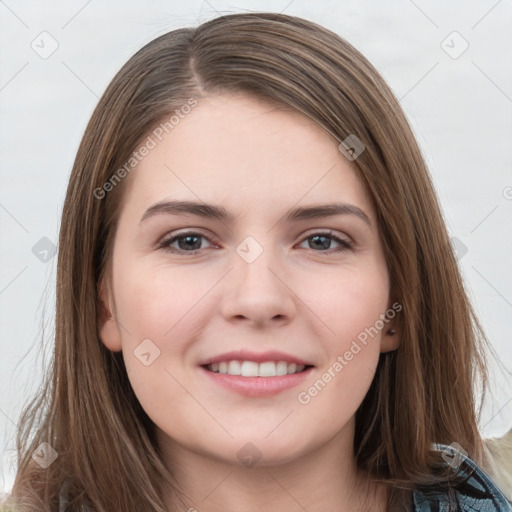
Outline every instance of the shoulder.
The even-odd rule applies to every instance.
[[[435,450],[442,452],[443,465],[453,467],[454,474],[463,477],[463,481],[457,484],[445,492],[414,491],[414,512],[448,512],[454,510],[458,512],[471,512],[475,511],[486,512],[512,512],[512,506],[489,476],[465,453],[459,445],[454,443],[449,446],[440,444],[433,445]]]

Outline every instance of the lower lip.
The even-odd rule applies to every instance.
[[[206,373],[208,377],[218,384],[230,390],[246,396],[268,396],[275,395],[285,390],[301,384],[311,373],[314,367],[310,367],[301,372],[289,375],[269,377],[245,377],[219,373],[210,371],[201,366],[200,370]]]

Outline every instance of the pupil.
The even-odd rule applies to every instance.
[[[197,247],[197,240],[199,240],[199,236],[185,236],[180,239],[179,242],[180,249],[191,249],[189,248],[195,249],[199,249],[201,244],[200,245],[200,241]],[[191,245],[188,243],[192,241],[195,239],[196,241],[196,246]],[[185,240],[185,243],[180,243]]]
[[[330,240],[329,238],[322,235],[314,235],[311,240],[318,241],[319,239],[323,239],[323,241],[320,246],[317,245],[317,247],[324,247],[322,248],[328,249],[330,244]]]

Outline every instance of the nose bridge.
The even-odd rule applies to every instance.
[[[281,318],[292,316],[294,309],[293,294],[284,281],[283,263],[279,257],[279,252],[275,247],[261,244],[253,237],[247,237],[236,248],[236,252],[233,256],[233,268],[230,273],[233,286],[228,287],[232,291],[225,296],[223,309],[226,316],[242,316],[257,322],[262,322],[277,317]]]
[[[282,282],[275,276],[281,266],[276,248],[267,242],[265,245],[261,244],[253,237],[247,237],[236,249],[237,257],[234,262],[235,268],[240,285],[248,289],[257,294],[263,292],[267,296],[282,293]]]

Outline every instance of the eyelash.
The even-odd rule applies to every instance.
[[[158,243],[158,247],[173,254],[188,255],[194,255],[204,249],[198,249],[191,251],[186,251],[170,247],[171,244],[182,238],[190,236],[203,238],[212,243],[210,239],[203,234],[192,231],[187,231],[175,235]],[[353,245],[348,241],[334,235],[332,231],[326,230],[328,231],[319,231],[308,234],[301,242],[305,241],[316,236],[321,236],[326,237],[340,244],[340,247],[333,250],[313,251],[323,254],[329,254],[347,251],[353,249]]]

